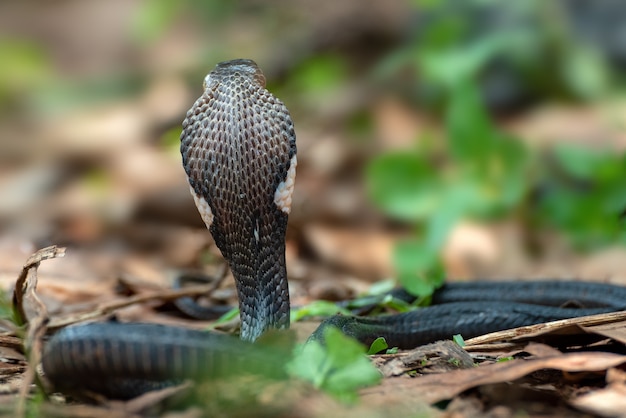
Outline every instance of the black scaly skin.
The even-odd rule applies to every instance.
[[[252,373],[275,377],[281,373],[282,359],[271,350],[241,340],[229,335],[151,323],[127,323],[107,322],[86,324],[62,328],[46,345],[43,366],[47,379],[51,381],[56,389],[79,395],[85,390],[101,393],[117,398],[131,398],[151,390],[165,387],[186,379],[199,380],[231,376],[240,373]]]
[[[441,304],[451,302],[491,300],[503,302],[507,301],[557,307],[601,308],[608,307],[618,310],[626,309],[626,288],[607,283],[546,279],[538,281],[521,280],[513,281],[486,281],[454,282],[446,283],[433,294],[432,304]]]
[[[205,92],[187,113],[181,136],[181,150],[184,167],[194,194],[207,202],[214,217],[210,230],[218,247],[229,264],[235,278],[238,293],[241,319],[241,339],[253,341],[269,328],[289,328],[289,297],[285,261],[285,237],[288,215],[274,203],[274,194],[280,183],[286,180],[291,160],[296,152],[294,127],[287,108],[264,88],[266,79],[252,60],[236,60],[218,64],[205,81]]]
[[[497,331],[575,317],[612,312],[620,309],[613,307],[603,307],[586,309],[553,307],[512,302],[491,301],[454,302],[431,306],[400,314],[363,317],[337,315],[324,320],[308,339],[323,342],[325,329],[330,326],[340,329],[344,334],[352,337],[368,346],[378,337],[384,337],[389,347],[407,349],[444,339],[451,339],[453,335],[460,334],[467,339]]]

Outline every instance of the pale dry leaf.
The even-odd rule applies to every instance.
[[[605,388],[582,395],[570,401],[570,404],[577,408],[595,415],[605,417],[626,417],[626,387],[622,384],[613,384]]]
[[[523,351],[532,355],[536,358],[555,356],[562,354],[560,351],[548,345],[534,342],[530,342],[524,349]]]
[[[389,276],[393,270],[391,258],[392,248],[398,237],[391,233],[380,231],[365,231],[361,228],[351,228],[345,227],[341,228],[328,226],[321,224],[311,224],[304,229],[305,237],[317,255],[327,264],[339,266],[367,277],[381,278]]]
[[[581,328],[588,332],[602,335],[622,343],[622,344],[626,344],[626,320],[614,322],[603,324],[587,326],[584,326]]]
[[[527,360],[516,360],[480,366],[470,369],[464,369],[438,374],[427,375],[414,378],[409,381],[405,379],[385,379],[381,385],[413,393],[413,396],[419,396],[422,400],[431,404],[444,400],[450,399],[464,391],[471,388],[488,384],[512,381],[533,372],[543,369],[553,369],[571,372],[594,371],[600,371],[626,363],[626,356],[607,353],[589,352],[591,353],[572,353],[559,356]],[[369,389],[365,389],[362,393],[367,398]]]

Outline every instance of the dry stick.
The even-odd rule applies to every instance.
[[[79,322],[99,318],[110,314],[119,309],[133,305],[156,300],[167,301],[187,296],[197,296],[206,294],[214,289],[214,283],[208,285],[194,286],[190,286],[183,289],[169,289],[157,292],[148,293],[127,298],[116,300],[102,304],[91,311],[59,318],[52,320],[48,326],[48,330],[55,330],[59,328]]]
[[[0,335],[0,347],[10,348],[19,352],[23,354],[24,350],[23,339],[18,337],[7,335]]]
[[[80,403],[74,404],[66,404],[44,403],[40,411],[41,416],[52,418],[142,418],[143,416],[138,414],[132,413],[121,407],[114,408],[109,405],[103,406],[89,405]]]
[[[217,273],[213,278],[213,280],[208,284],[210,287],[205,294],[200,294],[196,296],[210,296],[214,291],[218,289],[227,277],[227,265],[224,261],[221,265]],[[202,319],[190,313],[188,307],[189,303],[185,299],[187,298],[180,298],[173,301],[174,305],[182,312],[192,317],[196,317],[196,319]],[[175,282],[174,288],[178,289],[183,288],[184,281],[180,278]]]
[[[221,265],[217,273],[213,278],[213,280],[206,285],[210,286],[210,290],[206,293],[208,294],[212,293],[219,288],[227,276],[228,268],[225,262],[221,264]],[[182,286],[183,281],[179,279],[178,281],[179,287],[177,288],[182,288],[181,284]],[[206,280],[202,280],[203,283]],[[175,288],[178,286],[174,286]]]
[[[496,342],[506,341],[510,342],[539,332],[543,333],[556,330],[570,325],[589,326],[616,322],[626,320],[626,311],[620,311],[566,319],[539,324],[527,326],[491,333],[469,339],[465,341],[465,348],[469,351],[475,346],[480,346],[481,349],[486,349],[484,345]]]
[[[31,385],[36,379],[36,368],[40,361],[42,352],[43,338],[47,330],[48,314],[45,306],[38,297],[36,293],[37,279],[37,270],[41,261],[65,256],[65,249],[52,246],[40,250],[30,256],[17,279],[13,297],[14,307],[17,319],[23,324],[28,324],[27,334],[24,341],[25,351],[28,356],[28,367],[23,375],[16,407],[16,417],[22,417],[26,416],[26,403],[30,390]],[[35,317],[29,321],[24,310],[26,299],[30,302],[35,312]]]

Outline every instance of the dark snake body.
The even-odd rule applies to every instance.
[[[204,220],[233,272],[239,297],[241,317],[241,340],[228,336],[154,324],[93,323],[68,327],[55,334],[46,346],[42,361],[45,375],[57,388],[101,391],[111,396],[124,398],[136,395],[136,381],[154,387],[170,379],[215,377],[234,369],[249,370],[260,364],[275,370],[285,360],[251,342],[270,328],[289,328],[289,296],[285,263],[285,235],[296,166],[296,149],[294,128],[286,107],[266,90],[264,76],[252,60],[236,60],[219,64],[206,78],[204,93],[187,113],[181,136],[181,152],[192,193]],[[444,304],[403,314],[368,318],[337,316],[326,320],[311,338],[322,340],[324,326],[333,325],[367,344],[380,335],[385,337],[391,347],[409,348],[460,333],[466,338],[494,331],[553,320],[625,309],[626,289],[618,286],[576,282],[490,282],[447,286],[433,298]],[[591,309],[563,309],[557,305],[577,300]],[[514,302],[545,302],[552,306],[538,306]]]

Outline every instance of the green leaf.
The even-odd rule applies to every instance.
[[[390,215],[401,219],[413,221],[427,218],[439,205],[440,198],[436,172],[428,165],[423,158],[416,153],[405,153],[389,153],[375,159],[368,167],[366,173],[369,193],[373,200],[377,204]]]
[[[365,354],[365,348],[358,342],[344,335],[337,328],[329,327],[324,332],[324,340],[327,346],[323,346],[317,341],[309,341],[287,366],[287,370],[291,375],[308,381],[318,388],[323,390],[338,399],[345,402],[353,402],[358,398],[357,389],[379,383],[382,376],[373,365]]]
[[[465,346],[465,342],[461,334],[456,334],[454,335],[453,336],[453,341],[458,345],[461,347],[463,347]]]
[[[214,329],[219,326],[224,324],[236,318],[239,314],[239,308],[234,307],[234,308],[225,313],[218,319],[207,327],[207,329]]]
[[[357,309],[374,305],[381,307],[389,308],[397,312],[406,312],[414,309],[415,306],[393,296],[389,294],[385,295],[379,294],[377,295],[365,295],[351,300],[347,302],[346,307],[348,309]]]
[[[331,316],[340,313],[346,315],[351,315],[350,311],[347,309],[339,307],[336,303],[321,300],[317,300],[301,307],[293,308],[291,310],[291,322],[296,322],[308,317],[323,316],[321,317]]]
[[[430,82],[445,88],[448,93],[452,93],[456,89],[463,84],[474,83],[481,70],[497,57],[503,57],[509,55],[511,50],[523,52],[533,45],[534,35],[530,31],[524,28],[513,28],[484,36],[470,42],[465,42],[463,38],[467,24],[466,20],[448,17],[439,24],[430,27],[425,40],[428,45],[423,45],[418,54],[417,58],[423,77]]]
[[[397,284],[395,280],[391,279],[383,279],[385,280],[380,280],[374,283],[369,287],[367,291],[367,295],[380,295],[385,294],[389,292],[395,288]]]
[[[561,70],[564,80],[569,88],[578,98],[586,100],[597,98],[605,92],[609,83],[607,66],[601,54],[591,47],[569,47],[561,64]]]
[[[484,164],[493,151],[494,143],[494,127],[485,109],[477,89],[472,83],[463,83],[453,90],[449,107],[447,111],[446,125],[449,137],[450,150],[454,158],[467,164],[471,163],[480,166]]]
[[[345,84],[348,77],[348,73],[346,63],[344,58],[337,55],[328,54],[326,55],[316,55],[302,62],[290,72],[285,88],[298,95],[306,105],[317,110],[328,105],[327,100],[335,100],[335,96]]]
[[[391,295],[386,295],[379,304],[382,307],[388,308],[401,313],[410,311],[415,309],[415,306],[404,301],[400,299],[392,297]]]
[[[450,185],[448,199],[443,207],[451,205],[459,211],[459,216],[492,216],[511,209],[521,202],[528,190],[528,153],[524,145],[517,139],[503,134],[497,130],[491,121],[480,99],[476,88],[468,83],[455,89],[447,116],[447,126],[449,135],[450,151],[458,166],[458,180]]]
[[[619,157],[606,151],[596,151],[586,147],[567,145],[557,145],[554,150],[554,154],[560,167],[569,175],[581,180],[585,179],[590,180],[603,177],[606,179],[609,177],[618,176],[626,172],[626,168],[619,167],[621,162]]]
[[[406,290],[413,295],[419,297],[427,297],[431,295],[435,289],[443,283],[445,276],[438,261],[439,259],[439,249],[428,246],[417,240],[410,240],[397,243],[394,248],[393,257],[394,265],[398,272],[399,281]]]
[[[371,355],[376,354],[384,350],[388,349],[388,345],[384,337],[378,337],[377,339],[372,342],[367,352],[368,355]]]
[[[541,225],[559,229],[565,232],[579,249],[587,249],[609,244],[626,244],[626,233],[623,220],[620,220],[620,215],[626,207],[626,188],[623,180],[626,176],[626,153],[618,154],[562,145],[555,150],[557,166],[554,173],[548,173],[549,177],[544,181],[543,190],[535,212],[535,218]]]
[[[12,39],[0,39],[0,72],[0,104],[17,97],[21,97],[26,94],[36,91],[46,83],[52,76],[52,67],[43,49],[38,44]]]

